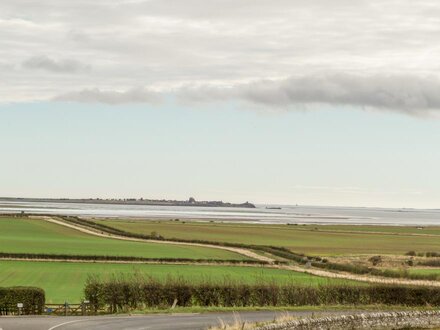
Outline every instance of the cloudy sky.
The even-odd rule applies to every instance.
[[[440,153],[437,147],[440,143],[440,5],[438,1],[348,0],[321,1],[277,0],[93,0],[1,0],[0,5],[0,135],[3,150],[0,165],[0,195],[6,196],[187,198],[190,194],[200,199],[249,200],[257,202],[334,205],[368,205],[406,207],[437,207],[440,199]]]

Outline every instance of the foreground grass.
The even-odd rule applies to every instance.
[[[83,295],[83,289],[88,275],[97,275],[105,279],[117,274],[126,274],[141,273],[164,281],[168,276],[181,277],[195,282],[208,280],[213,281],[224,281],[225,278],[251,284],[260,281],[293,282],[304,285],[319,285],[338,284],[357,285],[357,282],[351,282],[343,280],[323,278],[301,273],[284,270],[255,267],[223,266],[181,265],[157,265],[141,264],[137,265],[129,264],[53,262],[10,261],[0,261],[0,286],[36,286],[45,289],[47,303],[80,302]]]
[[[439,308],[426,306],[427,307],[413,307],[394,305],[379,305],[336,305],[314,306],[304,305],[306,306],[291,306],[275,307],[271,306],[257,307],[201,307],[197,306],[189,307],[177,307],[173,309],[169,308],[165,309],[162,308],[146,309],[130,311],[130,314],[140,315],[144,314],[181,313],[201,313],[224,312],[235,312],[258,311],[273,311],[281,313],[289,311],[296,312],[315,312],[319,314],[319,312],[325,312],[360,311],[409,311],[436,310]],[[121,315],[125,315],[125,313],[116,313]]]
[[[142,242],[133,242],[99,237],[82,233],[76,230],[41,220],[31,220],[24,218],[16,218],[0,217],[0,252],[21,253],[71,254],[74,255],[99,255],[122,256],[130,256],[152,258],[178,258],[205,259],[242,260],[247,258],[238,254],[224,250],[210,248],[187,246],[179,246],[168,244],[162,244]]]
[[[225,242],[264,245],[283,246],[299,253],[322,255],[365,254],[404,254],[410,250],[423,251],[440,251],[440,228],[436,227],[420,229],[413,227],[357,226],[337,225],[328,226],[310,225],[272,225],[234,224],[178,221],[109,220],[94,220],[100,223],[130,232],[148,234],[154,231],[167,238],[196,239]],[[434,236],[419,236],[419,234],[428,234]]]
[[[354,308],[333,309],[333,306],[326,306],[316,310],[304,310],[288,309],[281,311],[277,311],[273,320],[269,321],[252,322],[244,321],[241,319],[240,315],[236,315],[234,321],[230,322],[226,322],[219,318],[218,325],[211,325],[207,330],[247,330],[258,329],[261,327],[278,327],[282,328],[287,322],[302,319],[309,319],[348,314],[368,313],[381,312],[416,312],[437,311],[437,309],[429,308],[408,308],[404,306],[389,308],[389,306],[381,306],[383,305],[372,306],[368,305],[364,306],[361,305]],[[415,327],[405,327],[402,329],[426,329],[428,328]],[[300,312],[308,312],[309,315],[305,314],[301,315]],[[429,327],[429,328],[438,330],[439,328],[435,328]]]

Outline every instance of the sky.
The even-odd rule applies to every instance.
[[[216,200],[239,202],[322,205],[439,208],[440,194],[440,45],[440,5],[438,1],[348,0],[319,1],[279,0],[94,0],[1,0],[0,8],[0,196],[34,197],[153,198]]]

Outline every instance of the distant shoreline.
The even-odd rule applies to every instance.
[[[249,208],[257,208],[254,204],[248,202],[242,203],[232,203],[220,201],[197,201],[192,198],[183,201],[175,200],[166,200],[144,199],[100,199],[96,198],[82,199],[58,198],[28,198],[6,197],[0,197],[0,201],[17,202],[38,202],[61,203],[72,203],[95,204],[120,205],[138,205],[161,206],[176,206],[199,207],[226,207]]]

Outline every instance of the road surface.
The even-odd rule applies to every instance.
[[[135,330],[202,330],[206,329],[210,326],[219,324],[219,320],[232,323],[237,316],[243,321],[253,322],[264,321],[271,321],[278,315],[285,315],[287,312],[258,311],[256,312],[224,313],[182,314],[159,314],[131,316],[93,316],[77,317],[71,316],[64,317],[44,316],[0,317],[0,329],[5,330],[70,330],[87,329],[106,330],[110,329],[115,330]],[[289,312],[290,315],[303,317],[312,315],[312,311],[297,311],[293,312]],[[331,314],[341,314],[345,312],[341,311],[329,311],[327,312],[319,312],[320,315]]]

